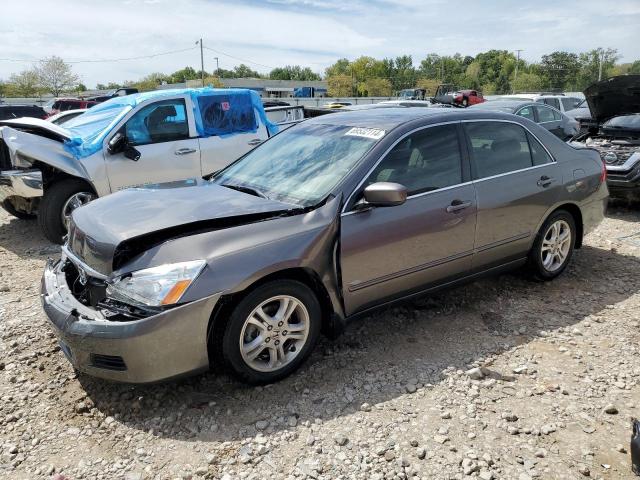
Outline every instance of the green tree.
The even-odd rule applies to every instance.
[[[632,63],[629,69],[628,73],[633,74],[640,74],[640,60],[636,60],[636,61]]]
[[[241,64],[233,68],[235,78],[262,78],[259,72],[253,70],[249,67],[243,64]]]
[[[333,64],[325,69],[325,77],[332,77],[342,75],[351,75],[350,67],[350,63],[348,59],[344,58],[338,60]]]
[[[580,69],[580,63],[576,54],[562,51],[555,51],[550,54],[542,56],[542,60],[540,64],[540,68],[543,73],[544,83],[546,88],[562,90],[561,91],[574,88],[577,83],[577,76]]]
[[[369,78],[363,82],[362,86],[363,85],[365,96],[378,97],[386,97],[392,95],[392,85],[389,79],[383,78]]]
[[[511,86],[514,92],[541,91],[544,87],[543,86],[544,82],[543,78],[536,74],[535,73],[519,72],[517,78],[511,81]]]
[[[294,80],[303,81],[320,80],[321,76],[314,72],[308,67],[302,67],[297,65],[293,66],[288,65],[284,67],[279,67],[272,70],[269,75],[269,79],[280,80]]]
[[[184,83],[188,80],[194,80],[200,78],[199,74],[193,67],[188,66],[180,70],[176,71],[169,75],[170,79],[170,83]]]
[[[353,95],[353,88],[352,77],[349,75],[336,75],[327,77],[328,91],[328,95],[332,97],[348,97]]]
[[[40,61],[35,70],[38,79],[38,83],[43,90],[49,92],[57,97],[65,90],[73,88],[79,82],[79,77],[72,71],[72,67],[61,58],[56,56],[51,56]]]
[[[34,68],[29,70],[25,70],[16,74],[12,74],[9,78],[9,83],[6,88],[8,92],[7,95],[13,96],[28,97],[37,95],[40,90],[40,79],[38,73]]]
[[[579,90],[582,90],[598,80],[600,73],[600,64],[602,61],[602,78],[603,80],[609,77],[610,73],[619,57],[617,50],[609,48],[597,48],[579,55],[580,70],[578,76],[578,80],[577,85]]]

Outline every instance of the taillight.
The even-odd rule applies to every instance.
[[[603,184],[605,181],[606,183],[607,173],[606,166],[604,161],[601,161],[601,167],[600,184]]]

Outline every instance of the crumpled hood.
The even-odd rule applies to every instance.
[[[592,116],[598,123],[602,123],[608,119],[616,116],[636,113],[640,113],[640,75],[620,75],[591,85],[584,92]]]
[[[15,129],[22,129],[36,131],[52,134],[52,136],[64,140],[71,138],[71,134],[67,129],[43,119],[27,117],[0,121],[0,126],[9,126]]]
[[[68,245],[72,252],[92,268],[105,275],[114,270],[114,255],[121,244],[137,239],[145,244],[147,248],[160,242],[200,231],[219,229],[262,220],[287,213],[298,208],[289,204],[257,197],[214,184],[206,184],[191,187],[169,188],[146,188],[125,190],[96,200],[74,211],[69,232]]]

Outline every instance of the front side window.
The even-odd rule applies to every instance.
[[[456,125],[442,125],[421,130],[408,136],[402,140],[390,151],[369,176],[367,184],[379,182],[390,182],[402,184],[406,187],[409,195],[438,189],[462,183],[462,163]]]
[[[484,178],[528,168],[534,165],[525,129],[518,125],[505,122],[473,122],[464,124],[476,173],[476,178]]]
[[[301,123],[286,130],[271,138],[219,173],[212,179],[213,183],[248,192],[271,199],[303,206],[312,206],[324,199],[352,170],[364,156],[384,135],[386,131],[373,128],[361,128],[338,125],[310,124]]]
[[[189,138],[189,131],[186,113],[185,103],[183,99],[172,99],[153,103],[144,107],[137,112],[129,119],[125,125],[125,134],[131,145],[141,145],[181,140]]]

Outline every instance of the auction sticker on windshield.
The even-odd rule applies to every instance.
[[[384,136],[385,131],[380,129],[370,128],[354,127],[345,133],[345,136],[355,136],[368,138],[378,140]]]

